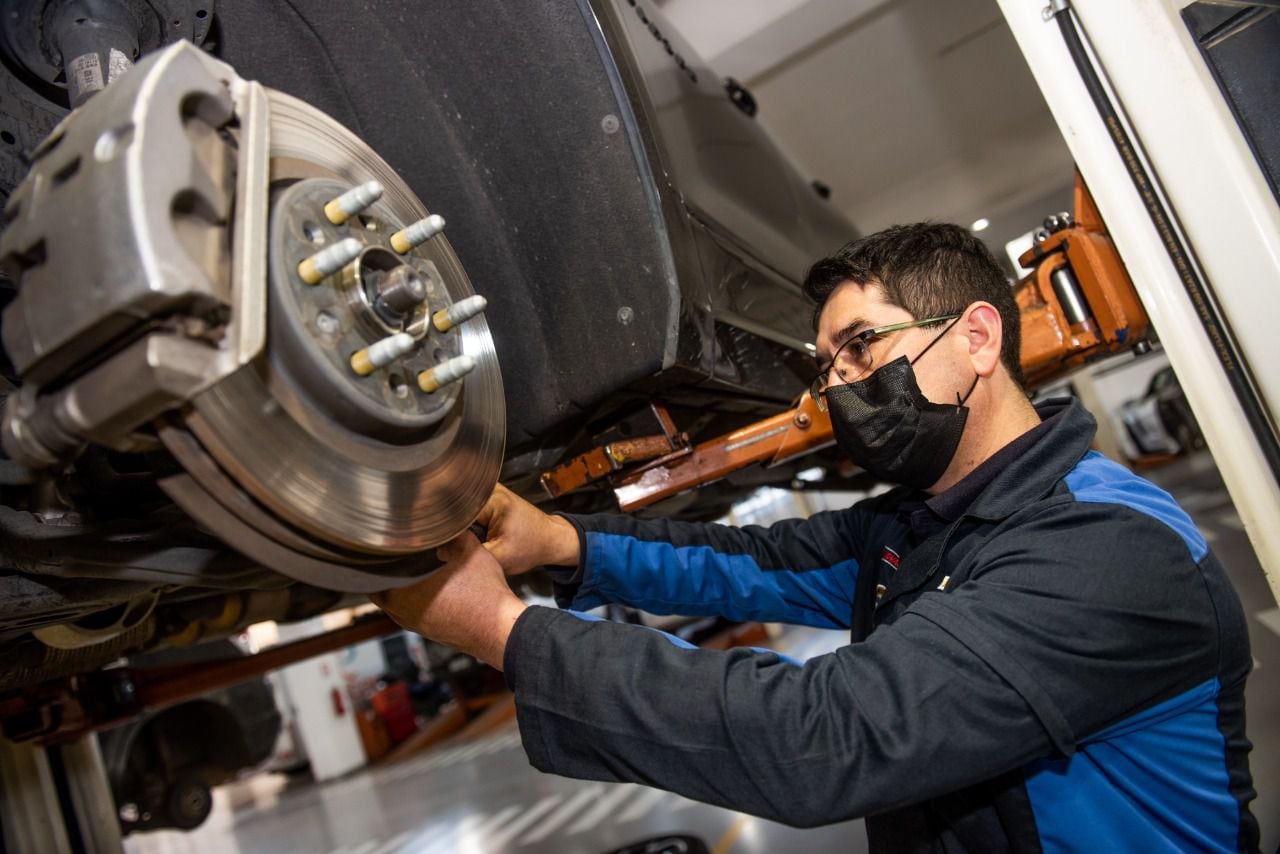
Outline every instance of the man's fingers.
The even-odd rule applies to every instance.
[[[511,493],[500,483],[495,485],[495,489],[482,508],[474,523],[487,529],[491,526],[495,518],[501,514],[509,500]]]
[[[473,551],[481,545],[478,538],[468,530],[438,548],[437,553],[439,559],[447,563],[462,561]]]
[[[488,529],[491,525],[497,510],[495,503],[496,493],[488,499],[481,509],[473,524]]]
[[[514,556],[507,540],[503,538],[498,538],[484,541],[481,545],[505,568],[509,566]]]

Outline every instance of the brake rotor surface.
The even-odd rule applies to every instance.
[[[475,358],[476,366],[463,382],[435,394],[458,397],[436,424],[406,431],[404,415],[388,397],[386,432],[352,429],[351,400],[336,391],[330,400],[317,400],[314,386],[330,372],[335,382],[382,382],[403,396],[403,384],[390,366],[362,379],[348,378],[305,348],[286,348],[279,328],[293,283],[286,282],[296,262],[272,260],[271,325],[265,356],[200,395],[184,417],[185,425],[229,478],[264,510],[316,540],[318,548],[388,558],[429,549],[458,535],[473,521],[498,479],[504,446],[505,408],[500,374],[486,320],[478,315],[445,334],[430,328],[418,345],[438,360],[459,352]],[[354,217],[342,227],[322,221],[328,241],[349,233],[374,247],[392,231],[423,219],[428,212],[395,172],[356,136],[323,113],[296,99],[270,89],[270,178],[273,191],[307,179],[330,179],[352,187],[376,179],[386,189],[367,217]],[[436,274],[432,286],[443,289],[449,304],[473,294],[469,279],[441,234],[406,253],[407,262]],[[259,532],[267,526],[219,500]],[[299,314],[300,329],[316,318]],[[319,338],[319,331],[304,327],[303,331]]]

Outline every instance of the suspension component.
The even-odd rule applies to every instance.
[[[435,566],[422,554],[466,529],[492,490],[501,468],[506,411],[492,341],[483,317],[473,319],[462,336],[437,333],[431,313],[473,296],[464,268],[445,241],[424,252],[394,252],[390,237],[425,241],[441,227],[392,168],[350,131],[304,103],[238,77],[232,69],[185,41],[146,57],[70,115],[49,143],[34,150],[30,174],[9,197],[0,245],[0,270],[18,289],[3,310],[3,345],[21,382],[6,398],[0,432],[7,459],[28,469],[62,470],[89,443],[131,452],[164,448],[178,465],[159,479],[159,487],[200,526],[261,566],[321,587],[365,593],[411,583]],[[413,389],[419,374],[431,374],[434,394]],[[86,197],[113,215],[84,217]],[[86,280],[95,284],[92,300],[82,294]],[[470,371],[465,401],[458,379]]]

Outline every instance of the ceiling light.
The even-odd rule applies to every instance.
[[[975,220],[970,227],[973,232],[979,232],[985,229],[990,225],[990,221],[986,217]]]

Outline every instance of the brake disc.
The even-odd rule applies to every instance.
[[[394,254],[386,242],[392,233],[427,216],[427,211],[396,173],[356,136],[319,111],[288,95],[270,92],[270,150],[272,187],[300,180],[331,179],[331,191],[377,179],[386,190],[378,202],[340,227],[326,221],[316,195],[277,193],[272,212],[269,329],[266,357],[197,397],[186,423],[211,455],[257,501],[293,525],[325,541],[355,551],[391,555],[420,551],[450,539],[470,525],[499,476],[506,414],[500,376],[486,320],[480,315],[444,334],[425,322],[417,352],[428,362],[465,352],[478,363],[465,382],[436,393],[446,400],[429,408],[410,371],[398,362],[364,378],[324,357],[344,342],[354,351],[360,321],[371,313],[345,304],[348,294],[362,288],[357,271],[345,270],[346,280],[303,285],[294,273],[299,257],[353,235],[369,248],[361,255]],[[469,280],[442,234],[403,255],[429,282],[428,311],[457,302],[473,293]],[[378,389],[381,400],[366,395],[362,419],[353,417],[361,387]],[[327,325],[336,321],[347,334],[334,345]],[[330,303],[302,300],[316,291]],[[337,352],[343,362],[351,353]]]
[[[190,408],[160,429],[162,439],[187,472],[164,483],[169,494],[201,523],[250,556],[294,577],[333,588],[367,592],[413,581],[435,563],[421,553],[458,535],[472,522],[498,479],[504,443],[505,409],[501,379],[486,320],[478,315],[441,333],[432,315],[473,295],[472,285],[442,233],[401,254],[390,245],[391,236],[428,217],[428,211],[392,169],[356,136],[328,116],[293,97],[268,89],[271,212],[268,242],[268,334],[264,355],[194,398]],[[358,257],[314,286],[298,276],[299,262],[351,238],[361,245]],[[412,351],[362,377],[351,368],[351,354],[397,332],[413,338]],[[384,188],[380,199],[338,225],[328,220],[323,205],[343,192],[374,180]],[[378,286],[396,276],[414,279],[424,300],[398,315],[380,310]],[[422,374],[462,355],[475,361],[465,379],[427,394],[416,382]]]

